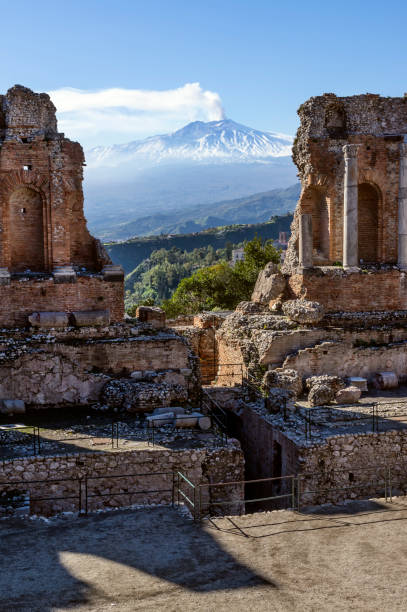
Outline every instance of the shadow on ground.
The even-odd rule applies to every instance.
[[[48,521],[13,519],[0,522],[0,611],[24,610],[47,612],[57,609],[64,609],[87,603],[92,598],[110,601],[110,594],[119,584],[128,573],[137,602],[144,597],[151,598],[154,588],[159,592],[168,588],[168,583],[196,592],[237,589],[258,586],[276,587],[274,581],[253,571],[225,551],[208,532],[182,517],[179,512],[166,508],[152,508],[151,510],[129,511],[96,514],[74,520],[70,518],[56,518]],[[101,560],[112,562],[108,569],[109,579],[101,589],[94,586]],[[140,577],[140,573],[149,576],[148,580]],[[83,580],[83,576],[89,576],[89,581]]]

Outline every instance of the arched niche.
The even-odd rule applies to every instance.
[[[330,241],[329,230],[329,210],[326,195],[321,191],[314,187],[308,187],[301,198],[301,212],[311,214],[312,218],[313,242],[313,258],[316,265],[329,262]]]
[[[378,228],[380,195],[378,188],[369,183],[365,182],[358,185],[358,258],[361,263],[376,263],[378,260],[378,239],[379,233]]]
[[[12,193],[9,199],[9,216],[8,231],[10,255],[10,272],[22,272],[28,269],[32,271],[45,271],[44,242],[43,203],[41,195],[39,192],[26,186],[19,186]]]

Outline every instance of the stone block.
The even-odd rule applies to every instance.
[[[28,318],[29,323],[34,327],[54,328],[63,327],[67,327],[69,324],[69,318],[67,312],[58,312],[46,311],[44,312],[35,312],[31,314]]]
[[[362,392],[360,388],[353,386],[349,386],[342,389],[337,392],[335,396],[335,400],[337,404],[351,404],[357,402],[360,398]]]
[[[349,386],[360,388],[361,392],[366,392],[368,391],[367,380],[366,378],[360,377],[349,377],[347,380]]]
[[[174,423],[174,412],[166,412],[166,413],[151,415],[146,418],[149,427],[159,427],[165,425]]]
[[[110,314],[109,310],[95,310],[93,311],[73,311],[71,314],[72,323],[77,327],[81,327],[104,326],[109,325],[110,321]]]
[[[155,329],[159,329],[165,327],[166,321],[166,317],[165,313],[162,308],[157,307],[143,306],[139,306],[136,311],[136,316],[140,321],[144,323],[148,323]]]
[[[143,377],[143,372],[141,371],[133,371],[130,375],[130,377],[134,380],[141,380]]]
[[[276,299],[285,292],[286,284],[286,278],[279,272],[278,267],[275,263],[269,262],[259,274],[251,298],[251,302],[257,302],[264,305],[268,305],[271,301]]]

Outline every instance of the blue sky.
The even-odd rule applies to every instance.
[[[59,123],[68,136],[81,139],[85,146],[126,141],[179,127],[193,119],[209,120],[220,117],[223,109],[228,117],[252,127],[293,134],[297,126],[296,108],[308,97],[326,92],[348,95],[369,92],[401,96],[407,89],[407,53],[406,48],[407,2],[398,0],[384,2],[361,0],[334,2],[316,0],[279,2],[260,0],[188,0],[131,0],[46,0],[10,2],[2,0],[1,5],[2,26],[0,40],[1,55],[0,90],[4,92],[16,82],[38,91],[51,91],[62,110]],[[66,87],[81,90],[73,96],[66,93]],[[86,92],[99,92],[96,96],[86,97]]]

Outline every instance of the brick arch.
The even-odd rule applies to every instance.
[[[0,197],[6,199],[7,199],[17,186],[26,186],[36,191],[41,191],[45,196],[45,190],[48,183],[48,179],[37,172],[21,170],[8,171],[6,176],[2,177],[0,181]]]
[[[328,263],[330,252],[329,208],[326,191],[314,186],[309,186],[304,191],[301,198],[301,213],[312,214],[313,243],[314,259],[317,259],[316,263]]]
[[[381,199],[381,193],[379,188],[372,182],[366,181],[358,184],[358,258],[366,263],[376,263],[379,259],[379,223]]]
[[[45,271],[46,263],[44,233],[44,207],[41,192],[25,185],[19,185],[12,191],[8,200],[8,209],[7,220],[9,243],[9,266],[10,272],[22,272],[28,269],[39,272]]]
[[[49,267],[50,256],[48,247],[49,243],[47,231],[48,207],[48,179],[38,173],[21,169],[7,172],[0,180],[0,193],[1,213],[0,226],[1,230],[0,257],[1,266],[9,268],[11,272],[23,271],[28,268],[34,271],[46,271]],[[28,213],[24,213],[26,223],[23,222],[21,209],[28,208],[22,201],[26,196],[31,202]],[[31,233],[28,229],[30,223],[34,232],[34,243],[31,248],[28,243],[23,250],[23,241],[32,242]],[[37,210],[36,220],[28,218]],[[17,196],[20,189],[20,197]],[[17,215],[18,208],[20,211]]]

